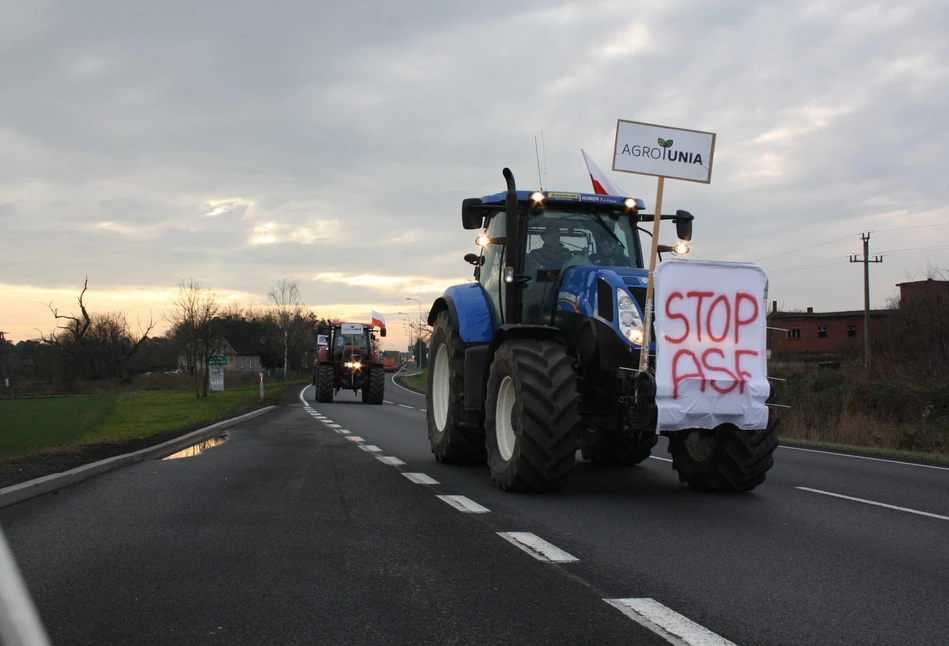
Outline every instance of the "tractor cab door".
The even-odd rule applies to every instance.
[[[504,257],[505,244],[490,244],[481,248],[481,260],[479,280],[487,295],[489,308],[491,312],[492,320],[497,321],[514,320],[511,316],[502,316],[503,312],[504,295],[508,285],[503,281]],[[502,210],[489,216],[488,223],[485,233],[489,238],[503,238],[505,234],[505,221],[506,215]]]

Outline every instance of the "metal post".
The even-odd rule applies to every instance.
[[[869,270],[869,263],[883,263],[883,256],[877,256],[872,259],[869,256],[869,249],[870,231],[860,235],[863,243],[863,257],[860,258],[855,255],[850,257],[850,263],[861,262],[864,264],[864,333],[865,355],[865,364],[868,368],[871,361],[871,340],[870,305]]]

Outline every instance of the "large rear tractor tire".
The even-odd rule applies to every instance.
[[[581,454],[584,459],[589,460],[595,464],[613,466],[631,466],[641,463],[650,456],[652,448],[656,445],[659,436],[654,432],[647,432],[638,441],[625,437],[619,431],[613,432],[603,429],[592,429],[581,441]]]
[[[436,318],[431,339],[430,363],[427,378],[426,396],[428,433],[432,452],[438,461],[447,463],[466,464],[482,462],[485,458],[485,437],[483,428],[465,426],[463,402],[464,390],[464,366],[465,346],[458,332],[451,325],[448,311],[442,311]]]
[[[318,369],[317,383],[316,387],[317,391],[317,401],[323,403],[329,403],[333,401],[334,395],[334,365],[320,365]]]
[[[384,399],[385,381],[385,373],[382,366],[374,366],[369,368],[369,376],[368,383],[364,387],[364,393],[367,393],[365,401],[371,405],[381,405]]]
[[[485,431],[489,466],[493,480],[502,489],[510,491],[551,491],[563,487],[575,465],[575,457],[580,428],[579,397],[573,363],[561,344],[546,340],[515,340],[503,343],[493,356],[487,388]]]
[[[713,431],[703,430],[682,431],[669,438],[669,451],[673,459],[673,469],[677,471],[681,482],[686,483],[693,489],[699,491],[738,492],[750,491],[765,481],[766,473],[773,465],[773,453],[778,445],[777,433],[778,417],[776,413],[770,417],[767,428],[760,430],[742,430],[728,423]]]

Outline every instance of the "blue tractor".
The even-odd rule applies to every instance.
[[[476,238],[482,253],[464,256],[474,267],[475,282],[452,286],[432,305],[427,322],[432,326],[427,383],[427,428],[432,451],[439,462],[464,464],[487,461],[494,482],[509,491],[550,491],[564,487],[574,466],[578,447],[583,458],[599,464],[634,465],[646,459],[658,441],[654,374],[655,344],[651,344],[650,370],[639,372],[648,273],[639,234],[638,223],[671,220],[681,241],[691,240],[693,215],[681,210],[674,215],[644,215],[644,203],[638,198],[593,194],[516,190],[513,174],[504,168],[507,192],[462,201],[463,227],[483,232]],[[764,481],[776,445],[777,415],[771,415],[767,428],[754,431],[727,429],[669,432],[669,449],[681,481],[698,490],[747,491]],[[676,252],[673,247],[659,245],[659,252]]]

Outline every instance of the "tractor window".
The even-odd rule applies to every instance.
[[[641,267],[634,226],[626,215],[613,220],[608,215],[591,210],[583,212],[547,210],[541,214],[529,216],[526,246],[525,273],[532,279],[527,283],[523,298],[525,323],[548,324],[555,306],[560,283],[564,270],[574,266]]]
[[[504,284],[501,279],[502,265],[502,245],[488,245],[482,249],[483,264],[481,268],[480,281],[489,298],[489,305],[493,310],[492,314],[497,320],[501,319],[500,315],[502,292]],[[505,216],[503,212],[497,212],[490,219],[486,232],[489,237],[503,237],[505,233]]]

